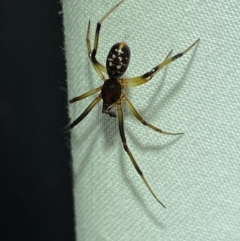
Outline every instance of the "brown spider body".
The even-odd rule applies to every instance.
[[[108,114],[112,117],[116,117],[116,114],[113,112],[111,110],[114,104],[120,98],[121,94],[121,90],[122,88],[120,82],[119,84],[119,79],[126,71],[128,67],[130,59],[130,50],[128,46],[124,42],[120,42],[113,45],[109,52],[109,53],[106,60],[106,64],[107,72],[109,79],[105,80],[103,86],[102,85],[101,96],[103,101],[103,105],[102,112]]]
[[[155,199],[165,208],[164,204],[158,199],[148,183],[127,145],[127,141],[125,136],[123,119],[122,102],[125,102],[127,106],[134,116],[144,125],[159,133],[170,135],[178,135],[184,133],[172,133],[164,131],[156,127],[144,120],[122,91],[124,89],[137,86],[145,83],[151,80],[153,76],[159,72],[162,68],[179,58],[189,51],[199,40],[199,39],[182,52],[171,57],[170,56],[172,51],[167,55],[163,61],[148,72],[142,75],[131,78],[124,78],[122,77],[128,67],[131,55],[130,50],[126,43],[122,42],[113,45],[108,54],[106,61],[106,67],[99,62],[96,57],[98,47],[99,35],[101,27],[101,23],[107,18],[109,14],[113,12],[124,0],[122,0],[112,8],[101,18],[97,24],[94,41],[94,47],[92,50],[89,37],[90,33],[90,21],[89,21],[86,40],[88,51],[88,55],[93,66],[100,78],[104,81],[103,85],[89,91],[79,96],[74,98],[69,101],[71,103],[81,100],[100,91],[101,92],[88,106],[79,117],[72,122],[69,126],[70,130],[84,119],[98,102],[102,99],[103,103],[102,112],[112,117],[116,117],[116,114],[112,110],[113,106],[117,108],[118,119],[120,136],[123,144],[124,149],[127,153],[134,167],[145,184]],[[108,74],[108,79],[105,78],[104,74]]]

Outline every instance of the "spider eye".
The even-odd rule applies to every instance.
[[[130,50],[126,43],[122,42],[121,42],[112,46],[107,57],[106,63],[107,71],[109,78],[119,78],[124,74],[128,67],[130,59]]]

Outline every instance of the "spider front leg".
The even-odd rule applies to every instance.
[[[121,100],[122,99],[118,100],[116,104],[117,106],[118,116],[119,126],[119,130],[120,134],[124,149],[127,153],[129,157],[130,158],[133,165],[140,176],[150,192],[157,201],[160,204],[165,208],[166,208],[164,204],[159,200],[151,188],[146,179],[144,176],[143,172],[142,172],[134,158],[127,145],[127,142],[125,136],[123,120],[123,113],[121,105]]]
[[[99,96],[93,100],[90,104],[79,117],[75,120],[69,125],[69,129],[71,129],[83,120],[96,104],[101,100],[101,96]]]
[[[126,102],[127,106],[135,117],[139,120],[142,124],[147,126],[155,131],[159,132],[163,134],[172,135],[179,135],[184,133],[172,133],[164,131],[156,127],[145,121],[142,117],[137,111],[125,95],[124,94],[121,98]]]
[[[181,57],[185,54],[192,48],[195,46],[200,39],[197,39],[195,42],[182,52],[177,54],[172,57],[167,58],[169,56],[171,52],[168,55],[165,59],[165,60],[155,67],[150,71],[140,76],[135,77],[131,78],[123,79],[121,81],[121,85],[125,88],[134,87],[143,84],[147,82],[165,66],[169,64],[177,59]]]
[[[105,80],[105,78],[102,72],[106,73],[107,71],[105,66],[98,62],[98,61],[96,58],[97,51],[100,32],[102,22],[124,1],[125,0],[122,0],[108,11],[99,21],[96,28],[94,42],[94,47],[92,51],[89,37],[90,31],[90,22],[89,20],[87,33],[86,40],[88,50],[88,54],[92,64],[95,70],[103,81]]]
[[[83,99],[101,90],[101,87],[100,87],[93,89],[81,95],[70,100],[69,99],[69,103],[72,103]]]
[[[90,104],[78,118],[69,125],[68,129],[70,129],[77,125],[79,122],[83,120],[86,116],[92,109],[101,99],[101,93],[98,97],[93,100]],[[70,100],[69,103],[72,103],[83,99],[101,90],[101,87],[98,87],[83,94]]]
[[[102,65],[102,64],[97,61],[95,56],[97,51],[97,48],[94,52],[94,49],[92,52],[91,47],[89,36],[90,32],[90,20],[89,20],[87,33],[86,40],[88,51],[88,55],[91,61],[92,65],[97,73],[104,82],[105,78],[102,72],[105,72],[106,74],[106,67]],[[97,31],[96,29],[96,33],[97,35]],[[99,36],[99,32],[98,30],[98,34]],[[96,36],[95,37],[96,39]]]

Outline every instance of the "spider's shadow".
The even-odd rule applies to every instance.
[[[186,67],[184,72],[180,79],[174,87],[169,91],[167,95],[162,98],[160,103],[160,99],[158,93],[160,93],[163,87],[166,80],[167,74],[167,68],[171,66],[166,66],[166,68],[162,70],[164,71],[163,75],[161,79],[161,83],[158,88],[156,88],[153,94],[153,99],[149,105],[142,110],[139,111],[139,114],[142,115],[143,119],[144,119],[151,124],[156,125],[150,121],[146,118],[147,114],[143,115],[141,114],[144,113],[157,113],[161,112],[161,109],[165,107],[167,104],[173,97],[183,86],[191,66],[193,62],[198,45],[197,45],[193,52],[192,56]],[[173,141],[173,136],[157,133],[152,130],[146,126],[144,126],[143,131],[149,131],[149,130],[153,132],[153,134],[160,134],[160,136],[171,138],[171,140],[169,143],[165,144],[160,148],[162,149],[167,147],[170,145],[174,144],[179,138],[183,137],[183,135],[175,136],[174,140]],[[153,150],[159,150],[159,145],[156,145],[146,146],[138,139],[133,136],[135,135],[131,135],[131,137],[135,143],[139,145],[143,148]],[[140,125],[142,125],[133,115],[129,115],[132,117],[130,117],[133,121],[137,121]],[[157,127],[166,131],[170,131],[169,130],[165,130],[165,128],[161,126],[157,126]],[[154,77],[153,79],[150,81],[154,81]],[[154,103],[154,106],[152,106],[152,103]],[[128,128],[126,132],[129,132]],[[155,78],[158,76],[154,76]],[[176,132],[178,131],[174,131],[172,132]]]
[[[74,178],[75,178],[74,182],[77,182],[78,178],[80,178],[84,175],[81,174],[84,173],[86,168],[89,164],[93,164],[90,162],[89,161],[89,156],[91,156],[92,150],[93,149],[89,148],[88,147],[89,151],[85,152],[84,151],[80,154],[77,155],[80,156],[79,160],[75,160],[80,163],[76,166],[75,167],[75,173]],[[99,125],[96,129],[97,121],[93,121],[87,128],[83,126],[82,127],[81,137],[87,137],[88,141],[86,142],[88,142],[87,146],[89,147],[93,147],[97,145],[94,144],[97,142],[97,138],[94,138],[94,136],[98,136],[99,129]],[[74,138],[74,141],[76,146],[79,146],[79,149],[81,149],[85,150],[84,144],[86,140],[82,140],[82,138],[79,138],[79,135],[74,133],[74,131],[72,131],[72,138]],[[78,125],[77,125],[78,127],[80,126]]]
[[[97,106],[98,116],[102,116],[98,119],[102,124],[102,128],[99,128],[102,130],[105,146],[106,149],[112,146],[117,142],[116,138],[120,138],[119,133],[118,126],[117,128],[118,122],[118,118],[110,118],[106,115],[102,115],[101,110],[101,101]],[[157,93],[162,89],[167,75],[167,69],[165,68],[161,83],[158,88],[155,89],[155,93],[152,93],[154,97],[152,103],[155,103],[155,105],[158,110],[162,108],[170,101],[173,95],[182,88],[184,82],[189,70],[194,58],[195,53],[197,48],[195,48],[193,56],[190,61],[186,68],[186,70],[180,80],[174,88],[161,100],[161,104],[159,109],[158,103],[159,99]],[[126,175],[124,175],[126,181],[130,186],[134,195],[137,199],[141,201],[143,208],[151,219],[152,219],[154,223],[161,227],[165,227],[164,226],[147,207],[144,203],[143,199],[139,194],[135,192],[134,184],[131,178]],[[87,133],[91,133],[91,141],[90,146],[94,146],[94,143],[98,140],[92,136],[95,136],[99,130],[95,125],[98,123],[95,120],[86,130],[84,127],[84,133],[87,137]],[[83,172],[87,164],[87,153],[86,156],[81,158],[84,160],[79,164],[77,179],[80,175],[81,177],[80,172]],[[123,173],[126,173],[125,168],[123,161],[128,158],[122,146],[121,147],[122,148],[121,155],[121,169]],[[159,146],[150,147],[146,147],[139,142],[136,137],[132,137],[134,143],[138,143],[143,148],[148,149],[158,149],[159,151]],[[180,137],[173,139],[170,143],[163,145],[160,149],[166,148],[175,143]],[[124,117],[128,117],[130,114],[126,114],[125,107],[123,107],[124,111]],[[79,142],[79,147],[83,144]],[[93,75],[89,77],[96,78]],[[128,140],[128,136],[126,132],[126,137]],[[153,113],[156,112],[153,108]],[[139,112],[146,112],[143,110]],[[148,110],[151,104],[147,108]],[[85,117],[89,119],[89,116]],[[134,119],[136,117],[130,117]],[[146,129],[142,131],[147,131]],[[96,110],[96,106],[94,109]],[[91,113],[88,114],[91,115]]]
[[[191,59],[188,64],[184,73],[180,79],[180,81],[178,81],[176,86],[164,97],[163,97],[160,108],[159,108],[158,104],[159,100],[157,93],[162,89],[167,75],[167,68],[165,68],[161,83],[158,88],[156,88],[154,95],[153,103],[156,103],[156,107],[158,110],[164,107],[171,99],[183,86],[189,70],[192,64],[197,48],[194,48],[194,51],[192,55]],[[135,192],[135,186],[131,178],[125,174],[126,173],[126,168],[124,164],[124,159],[128,158],[125,152],[121,152],[121,169],[123,174],[124,172],[124,181],[130,185],[133,195],[136,196],[139,201],[142,205],[143,208],[147,214],[153,221],[155,224],[161,227],[165,227],[164,226],[147,207],[143,200],[142,196],[139,193]],[[137,138],[133,137],[133,135],[130,135],[130,138],[133,139],[133,142],[136,143],[141,146],[141,148],[149,150],[149,149],[156,150],[167,148],[168,148],[176,143],[182,136],[178,136],[174,138],[174,140],[173,141],[171,136],[171,141],[165,144],[160,147],[158,145],[150,147],[148,145],[147,147],[142,144],[141,143]],[[149,103],[149,106],[145,109],[149,109],[150,105]],[[128,139],[129,138],[126,134],[126,138]],[[140,112],[145,112],[145,110],[144,110]],[[153,110],[153,112],[157,112],[155,111]],[[136,117],[132,117],[133,119]],[[155,134],[159,134],[161,133],[157,133]],[[140,121],[139,124],[141,124]],[[144,128],[145,129],[148,127]],[[147,131],[149,130],[144,130]]]
[[[117,123],[118,119],[102,113],[102,99],[94,108],[94,109],[98,109],[97,110],[98,121],[101,123],[99,132],[101,132],[101,138],[103,138],[103,148],[107,149],[112,146],[113,146],[116,141],[117,134],[116,136],[116,134],[118,131]],[[94,70],[90,61],[88,61],[88,71],[89,79],[94,79],[94,81],[90,81],[90,89],[94,89],[98,86],[102,86],[104,83]],[[98,93],[94,95],[95,99],[99,93],[98,91]],[[105,76],[106,78],[106,73]],[[91,114],[90,112],[89,115]]]
[[[92,151],[91,147],[94,147],[98,139],[93,136],[98,136],[100,129],[99,122],[98,124],[99,119],[95,119],[94,116],[96,116],[96,111],[98,111],[99,105],[101,102],[96,105],[82,121],[72,129],[71,134],[71,139],[75,146],[79,147],[78,155],[79,159],[73,161],[77,161],[78,163],[75,168],[74,182],[77,182],[79,178],[83,177],[82,173],[84,173],[86,168],[92,162],[89,162],[89,158],[91,155]],[[79,84],[80,86],[84,85],[84,90],[80,90],[81,93],[88,90],[93,89],[102,84],[101,82],[97,83],[97,80],[100,78],[92,70],[92,65],[88,57],[86,51],[86,60],[85,67],[87,70],[87,80],[89,83],[87,84],[81,84],[81,79]],[[78,102],[72,104],[75,112],[79,114],[74,118],[76,119],[79,115],[83,113],[84,109],[90,104],[92,100],[96,98],[99,93],[98,93]],[[87,143],[87,148],[89,151],[84,152],[86,150],[85,143]],[[90,123],[86,128],[86,122]],[[81,101],[81,108],[78,107]],[[82,148],[83,152],[80,153],[79,152]],[[76,93],[75,96],[76,96],[80,93]],[[75,120],[73,119],[72,118],[71,122]],[[76,128],[78,130],[76,133]]]
[[[175,63],[175,61],[167,66],[162,70],[164,71],[161,83],[158,88],[155,89],[154,93],[152,93],[153,98],[151,102],[146,108],[142,110],[142,113],[148,112],[149,109],[152,113],[156,113],[160,112],[159,110],[163,109],[171,100],[182,88],[183,87],[188,74],[195,57],[195,55],[199,45],[199,42],[192,51],[192,55],[190,59],[190,60],[185,68],[184,72],[181,77],[179,81],[176,81],[176,83],[172,89],[164,96],[160,100],[159,96],[159,92],[160,94],[166,80],[168,68],[174,67],[171,65]],[[155,75],[151,81],[153,81],[158,77],[156,76]],[[176,61],[181,61],[181,57],[180,59]],[[185,55],[184,54],[183,58],[187,56]],[[176,54],[175,52],[172,56]],[[154,103],[153,107],[152,103]]]
[[[123,151],[122,153],[121,151],[121,159],[120,166],[121,172],[125,175],[122,175],[123,179],[126,184],[130,186],[130,189],[132,193],[132,196],[134,196],[136,200],[140,203],[142,208],[145,212],[149,218],[151,220],[152,220],[155,225],[163,229],[165,226],[162,222],[158,220],[156,216],[147,206],[144,200],[144,199],[136,189],[135,184],[131,176],[127,175],[126,172],[127,174],[126,164],[124,164],[125,159],[129,157],[126,157],[127,154]],[[142,187],[146,189],[146,187],[144,183],[142,181]],[[132,170],[133,176],[135,170],[133,170],[134,168]],[[155,201],[154,199],[153,197],[153,201]],[[138,175],[137,172],[136,175]],[[145,191],[148,192],[148,190]],[[150,192],[149,195],[151,195]],[[162,208],[161,206],[160,208]],[[129,160],[130,162],[130,159]]]
[[[103,113],[102,112],[101,105],[99,109],[98,108],[99,116],[101,116],[100,120],[101,122],[101,128],[102,134],[104,149],[113,148],[114,144],[117,142],[120,137],[118,134],[119,133],[118,126],[118,118],[112,117]]]

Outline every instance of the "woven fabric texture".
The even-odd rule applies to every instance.
[[[123,148],[119,134],[117,118],[112,118],[101,113],[101,101],[78,126],[73,128],[71,135],[71,146],[73,161],[75,206],[77,240],[155,241],[194,241],[236,241],[240,240],[240,123],[240,77],[239,58],[240,54],[239,21],[240,5],[238,1],[194,1],[176,0],[162,1],[126,0],[102,23],[97,56],[98,60],[105,65],[105,59],[111,46],[116,42],[125,41],[131,49],[131,61],[125,76],[131,77],[143,74],[150,70],[164,59],[171,49],[177,54],[194,42],[197,38],[201,39],[198,45],[187,54],[165,68],[146,84],[126,90],[126,94],[140,114],[150,123],[167,131],[184,133],[181,137],[162,135],[144,126],[124,106],[124,118],[125,132],[129,147],[157,196],[168,207],[164,210],[151,195],[135,170]],[[103,84],[101,80],[94,70],[87,55],[86,35],[89,18],[91,21],[91,45],[93,45],[96,23],[118,1],[96,0],[63,0],[65,47],[67,64],[69,100]],[[96,94],[81,101],[69,105],[69,114],[72,121],[77,118],[97,95]]]

